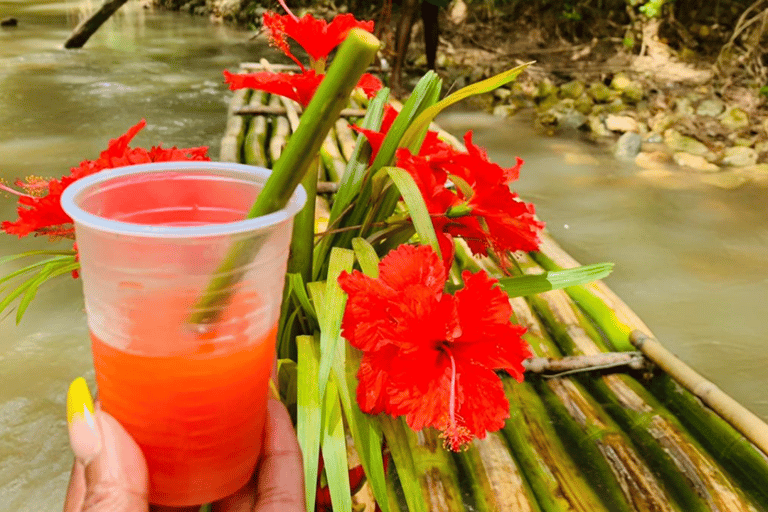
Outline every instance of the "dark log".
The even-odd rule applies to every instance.
[[[15,27],[18,25],[18,21],[16,18],[12,17],[8,17],[1,20],[0,21],[0,26],[7,27]]]
[[[100,27],[106,20],[124,4],[129,0],[106,0],[102,6],[88,18],[86,19],[77,26],[64,44],[64,47],[68,49],[77,48],[81,48],[87,41]]]

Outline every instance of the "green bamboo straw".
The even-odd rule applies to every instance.
[[[259,217],[281,209],[287,204],[294,191],[308,171],[325,138],[347,103],[351,92],[373,59],[381,44],[375,36],[361,29],[352,29],[337,53],[336,57],[303,115],[299,127],[289,140],[279,160],[275,163],[273,171],[246,218]],[[210,323],[218,316],[221,306],[229,300],[232,286],[241,279],[243,271],[239,270],[249,262],[260,245],[260,239],[249,239],[234,243],[216,272],[203,295],[196,305],[190,319],[193,324]]]

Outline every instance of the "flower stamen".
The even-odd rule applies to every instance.
[[[451,377],[449,397],[449,416],[447,424],[441,429],[442,431],[439,436],[443,441],[444,448],[457,452],[462,451],[468,448],[467,444],[472,440],[473,436],[467,428],[461,424],[461,419],[456,413],[456,366],[454,358],[450,350],[446,345],[439,347],[448,357],[451,363]]]

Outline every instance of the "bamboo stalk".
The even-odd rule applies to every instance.
[[[328,180],[338,185],[345,170],[346,164],[346,160],[342,156],[337,143],[337,136],[335,128],[330,131],[328,138],[324,139],[320,154],[325,168],[328,174]]]
[[[271,162],[277,162],[288,142],[288,138],[291,132],[289,120],[283,116],[272,118],[272,125],[271,136],[269,140],[268,152]],[[279,96],[272,95],[270,99],[270,105],[281,105]]]
[[[474,494],[475,509],[479,512],[537,512],[541,510],[526,481],[523,473],[514,460],[502,436],[498,432],[488,433],[485,439],[475,439],[469,449],[457,455],[460,468],[469,478],[462,478],[462,482],[469,481]]]
[[[649,368],[641,352],[611,352],[599,354],[561,357],[556,359],[547,357],[536,357],[527,359],[523,364],[527,373],[545,374],[547,378],[560,377],[576,373],[595,371],[603,371],[610,369],[617,371],[623,371],[627,367],[633,370],[640,370]]]
[[[745,439],[742,434],[688,393],[684,392],[664,375],[655,377],[645,384],[655,397],[669,408],[717,462],[725,468],[744,491],[768,511],[768,458]],[[636,337],[642,335],[653,338],[650,330],[602,281],[581,287],[574,287],[566,290],[605,334],[615,348],[623,343],[624,332],[632,330]],[[579,266],[578,262],[569,255],[549,236],[545,236],[542,245],[543,252],[531,255],[548,271]],[[745,423],[755,422],[739,414]],[[621,324],[621,329],[612,328],[617,322]]]
[[[446,512],[463,512],[465,508],[460,481],[456,466],[448,452],[444,448],[436,430],[425,428],[417,433],[406,427],[406,436],[411,453],[414,467],[428,510]],[[462,483],[467,484],[466,478]]]
[[[243,118],[231,115],[234,110],[239,108],[247,102],[250,95],[251,91],[247,89],[241,89],[234,92],[230,102],[230,115],[228,115],[227,122],[224,134],[222,138],[219,159],[224,162],[242,162],[242,145],[245,134],[246,123]]]
[[[685,511],[694,510],[745,511],[754,510],[719,467],[686,432],[673,415],[664,409],[645,388],[627,374],[613,374],[597,378],[586,378],[580,379],[599,402],[607,404],[606,409],[620,426],[629,433],[640,448],[641,455]],[[565,292],[558,290],[527,298],[552,332],[555,341],[566,354],[594,354],[605,350],[600,344],[600,336],[569,298]],[[526,272],[542,272],[528,256],[519,256],[518,261]]]
[[[250,105],[237,108],[232,112],[234,116],[279,116],[286,115],[286,109],[280,106],[264,105]],[[343,109],[340,113],[340,118],[358,118],[365,115],[365,110],[348,108],[349,109]],[[300,114],[304,111],[300,107],[298,110]]]
[[[340,47],[332,64],[309,104],[298,129],[291,138],[282,157],[273,166],[273,171],[246,217],[254,218],[279,210],[287,204],[299,184],[307,173],[323,142],[364,71],[373,59],[380,46],[380,41],[373,35],[361,29],[353,28]],[[219,306],[229,301],[232,285],[238,282],[242,275],[241,268],[252,259],[254,251],[262,241],[252,241],[234,244],[228,252],[201,298],[196,303],[190,322],[196,324],[209,322],[220,314]]]
[[[257,166],[268,167],[269,163],[266,150],[267,122],[266,118],[255,118],[250,121],[245,138],[243,141],[243,159],[246,164]],[[267,94],[262,91],[253,91],[249,104],[254,105],[260,105],[267,101]]]

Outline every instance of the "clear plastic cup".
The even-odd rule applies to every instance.
[[[77,181],[64,190],[60,204],[74,221],[101,408],[115,417],[136,440],[146,457],[150,478],[150,503],[178,506],[205,504],[235,492],[250,479],[260,453],[265,410],[293,219],[307,198],[300,187],[284,209],[256,219],[244,218],[270,174],[266,169],[236,164],[208,162],[166,162],[106,170]],[[229,288],[230,298],[212,322],[196,325],[189,318],[233,243],[253,247],[253,259],[233,271],[243,275]]]

